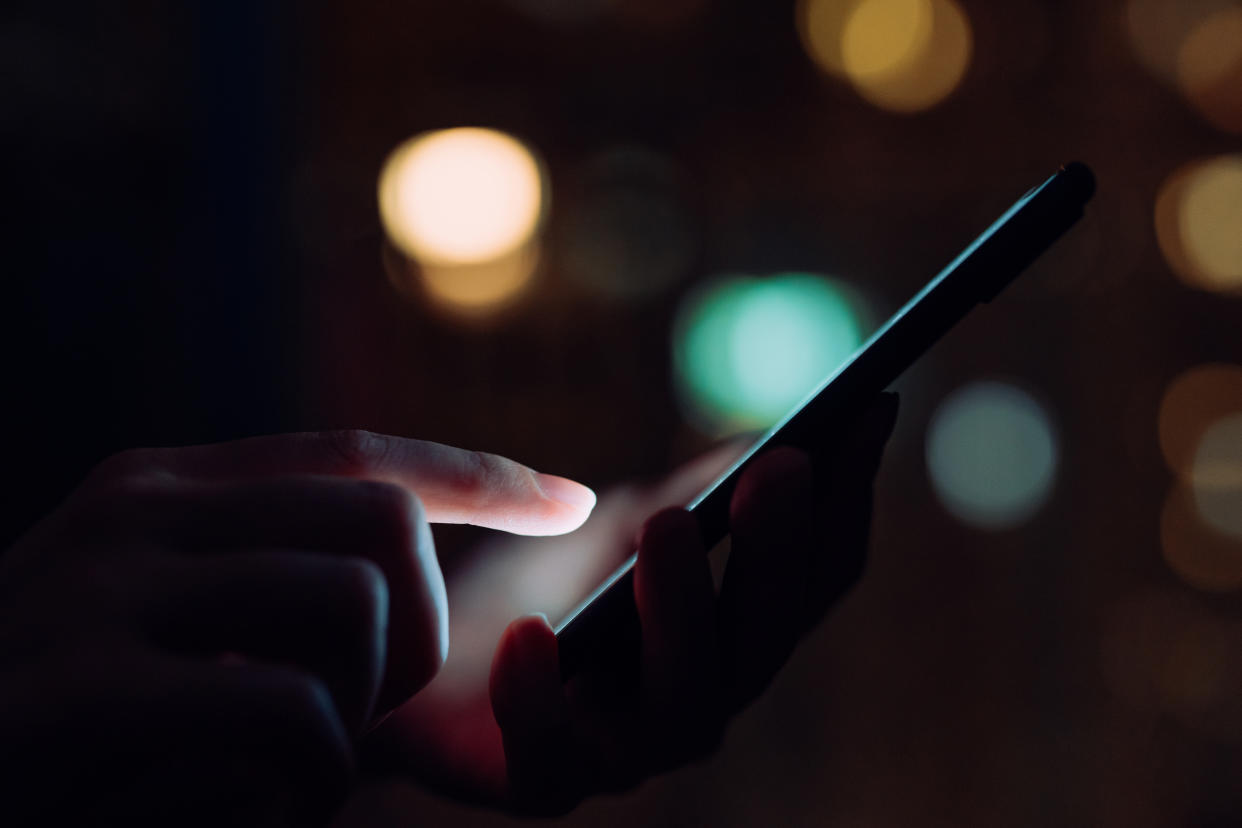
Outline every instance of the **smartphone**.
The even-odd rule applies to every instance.
[[[737,480],[752,458],[767,448],[788,444],[809,452],[814,459],[832,448],[846,427],[917,359],[979,303],[992,301],[1013,279],[1079,220],[1095,189],[1094,175],[1085,164],[1071,162],[1020,198],[884,324],[801,404],[761,437],[725,473],[686,506],[695,517],[706,548],[710,549],[727,535],[729,505]],[[633,596],[634,553],[556,626],[562,677],[567,680],[593,659],[613,659],[617,648],[636,645],[639,624]]]

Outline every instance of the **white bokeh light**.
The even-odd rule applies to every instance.
[[[529,241],[536,231],[544,211],[544,184],[539,162],[521,142],[499,131],[477,128],[458,128],[423,134],[403,143],[387,159],[379,179],[379,208],[385,229],[396,248],[421,262],[438,265],[467,265],[492,261],[513,252]]]
[[[1058,461],[1057,443],[1048,415],[1029,394],[1011,385],[997,382],[976,382],[949,395],[932,417],[927,442],[927,466],[935,490],[947,509],[965,523],[985,529],[1001,529],[1016,526],[1031,518],[1051,493]]]

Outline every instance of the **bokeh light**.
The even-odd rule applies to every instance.
[[[602,154],[590,162],[584,172],[580,196],[574,200],[574,208],[562,218],[559,236],[563,271],[571,278],[611,299],[634,300],[649,296],[672,285],[687,273],[696,251],[691,217],[682,197],[678,168],[671,159],[645,150],[621,149]]]
[[[1242,410],[1214,423],[1204,433],[1195,452],[1191,473],[1193,491],[1198,512],[1207,523],[1220,532],[1242,540]]]
[[[798,33],[805,51],[821,70],[835,77],[844,79],[846,75],[842,46],[845,27],[862,0],[799,0],[796,16]]]
[[[1135,57],[1159,80],[1182,93],[1205,119],[1222,130],[1242,134],[1242,6],[1235,0],[1130,0],[1126,7],[1125,24]]]
[[[845,360],[861,344],[863,311],[857,295],[839,282],[813,274],[790,273],[761,278],[737,276],[722,279],[692,293],[683,303],[674,326],[674,377],[689,418],[705,431],[716,433],[771,426],[800,402]]]
[[[865,0],[852,11],[842,31],[842,60],[847,75],[860,82],[866,82],[900,73],[925,52],[931,40],[933,8],[931,0]]]
[[[1225,614],[1213,610],[1184,590],[1147,588],[1131,593],[1107,609],[1101,634],[1102,671],[1111,691],[1131,708],[1150,713],[1169,713],[1187,726],[1215,740],[1231,741],[1242,737],[1242,625]]]
[[[907,113],[925,110],[941,102],[958,86],[970,62],[973,49],[972,29],[964,12],[954,0],[806,0],[798,6],[798,28],[805,50],[822,70],[831,75],[848,79],[861,96],[876,106],[892,111]]]
[[[1230,154],[1190,164],[1175,171],[1163,184],[1157,198],[1155,210],[1155,228],[1160,249],[1173,272],[1187,284],[1201,289],[1230,292],[1242,290],[1242,154]]]
[[[1237,0],[1128,0],[1125,11],[1125,26],[1134,55],[1141,64],[1158,79],[1173,85],[1176,81],[1179,51],[1192,31],[1210,16],[1233,5]]]
[[[1178,82],[1187,98],[1210,123],[1225,131],[1242,134],[1242,5],[1222,9],[1207,17],[1188,34],[1178,52],[1177,67]]]
[[[1192,479],[1194,461],[1204,436],[1213,425],[1242,411],[1242,366],[1219,363],[1209,363],[1189,369],[1174,379],[1165,390],[1160,403],[1158,418],[1158,434],[1161,451],[1170,470],[1184,480]]]
[[[1167,497],[1161,516],[1162,554],[1172,570],[1187,583],[1202,590],[1217,592],[1242,589],[1242,367],[1225,364],[1208,364],[1189,369],[1169,384],[1161,401],[1158,419],[1159,443],[1165,460],[1176,479]]]
[[[540,246],[535,239],[503,256],[482,263],[461,265],[419,264],[387,245],[384,252],[384,269],[390,283],[405,297],[416,300],[427,297],[439,307],[459,315],[474,316],[490,314],[517,299],[533,280],[540,261]]]
[[[1198,589],[1211,592],[1224,592],[1242,588],[1242,543],[1237,538],[1220,532],[1203,520],[1197,503],[1193,485],[1179,481],[1169,492],[1161,514],[1160,529],[1162,554],[1169,567],[1186,583]]]
[[[399,250],[427,265],[474,265],[498,259],[518,249],[534,236],[543,214],[545,197],[542,170],[532,153],[521,142],[499,131],[477,128],[457,128],[428,133],[406,141],[389,156],[379,178],[379,203],[381,218],[389,238]]]
[[[995,382],[977,382],[955,392],[942,403],[931,420],[926,448],[928,469],[935,490],[947,509],[962,521],[981,528],[998,529],[1015,526],[1029,519],[1044,503],[1052,489],[1058,462],[1058,448],[1051,421],[1043,409],[1030,395],[1011,385]]]

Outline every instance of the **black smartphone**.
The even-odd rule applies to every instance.
[[[990,301],[1022,271],[1079,220],[1095,189],[1094,174],[1082,163],[1070,163],[1025,194],[895,314],[807,398],[762,437],[714,483],[686,505],[695,516],[706,548],[710,549],[728,534],[728,510],[736,482],[750,460],[766,448],[789,444],[820,457],[835,445],[835,440],[874,399],[977,304]],[[631,556],[556,626],[562,677],[566,680],[594,658],[613,658],[615,648],[636,642],[638,627],[633,595],[633,571],[637,554]]]

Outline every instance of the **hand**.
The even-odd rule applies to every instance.
[[[896,395],[883,395],[860,421],[829,468],[813,469],[806,455],[788,447],[771,451],[753,462],[739,482],[731,506],[731,553],[718,595],[692,516],[669,503],[684,503],[730,464],[737,450],[702,459],[653,492],[622,491],[604,497],[591,520],[575,535],[544,541],[501,541],[481,550],[477,560],[448,583],[455,646],[439,676],[379,727],[364,745],[364,759],[375,773],[397,770],[449,795],[523,814],[561,814],[590,793],[628,789],[648,776],[712,752],[729,718],[760,694],[803,636],[860,576],[869,532],[872,482],[897,413]],[[538,610],[558,618],[632,551],[631,539],[640,527],[634,591],[642,629],[640,652],[630,675],[580,673],[564,685],[560,680],[555,638],[544,614],[513,616]]]
[[[449,643],[445,590],[427,522],[465,522],[528,534],[562,533],[580,525],[595,501],[589,489],[563,479],[540,475],[507,459],[419,441],[348,431],[267,437],[209,446],[124,452],[101,464],[72,496],[0,559],[0,774],[6,816],[42,824],[156,821],[171,824],[236,824],[270,816],[290,821],[323,820],[344,795],[353,761],[353,741],[376,716],[406,700],[438,671]]]

